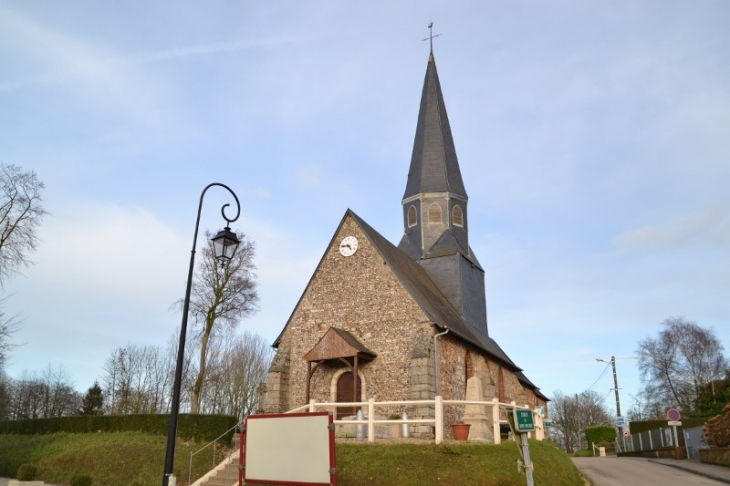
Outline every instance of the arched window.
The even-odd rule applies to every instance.
[[[415,206],[411,205],[408,211],[408,217],[407,215],[408,222],[408,226],[409,228],[415,226],[417,223],[417,212]]]
[[[434,203],[429,207],[428,214],[428,219],[429,223],[442,223],[442,210],[439,204]]]
[[[463,217],[463,212],[460,206],[456,204],[453,208],[452,213],[452,220],[454,225],[457,226],[462,227],[464,226]]]

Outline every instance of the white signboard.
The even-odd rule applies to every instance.
[[[248,482],[264,482],[270,484],[280,484],[295,485],[299,484],[336,486],[334,440],[334,431],[332,415],[326,412],[309,413],[252,415],[246,419],[242,440],[241,463],[244,467],[244,480]]]

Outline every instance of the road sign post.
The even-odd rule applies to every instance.
[[[513,433],[519,435],[519,444],[521,444],[520,450],[524,460],[524,464],[518,460],[518,471],[526,473],[527,486],[534,486],[533,475],[533,466],[531,461],[528,443],[528,432],[535,430],[535,428],[532,410],[526,409],[521,409],[514,407],[511,414],[507,413],[508,422]]]
[[[530,432],[535,430],[533,415],[532,411],[528,409],[523,409],[515,408],[513,412],[514,414],[514,419],[516,430],[516,432]]]
[[[524,460],[525,473],[526,473],[527,486],[534,486],[533,475],[533,468],[530,455],[528,444],[528,433],[520,433],[521,439],[522,449]]]

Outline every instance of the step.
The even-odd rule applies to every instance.
[[[217,472],[215,476],[211,477],[205,484],[205,486],[231,486],[238,483],[238,464],[232,463],[234,464],[227,464],[225,469]]]

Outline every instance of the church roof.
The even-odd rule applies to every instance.
[[[333,238],[336,236],[347,217],[352,217],[402,285],[429,319],[441,329],[447,329],[453,334],[486,352],[494,358],[516,371],[521,370],[506,354],[496,342],[487,336],[479,336],[472,331],[468,323],[459,311],[454,308],[422,267],[405,253],[397,248],[351,210],[348,208]],[[299,305],[304,295],[303,293],[286,324],[272,346],[278,348],[282,337]]]
[[[474,345],[515,370],[519,369],[493,339],[486,336],[479,336],[472,331],[469,325],[460,312],[455,309],[420,265],[392,244],[352,211],[348,209],[345,217],[351,216],[381,255],[388,266],[423,311],[439,328],[446,329],[468,342]]]
[[[305,356],[306,361],[317,361],[345,357],[360,356],[366,358],[373,358],[378,356],[357,340],[357,338],[347,331],[339,328],[331,327],[315,346]]]
[[[467,196],[460,171],[453,139],[433,54],[430,53],[422,94],[419,115],[407,184],[403,198],[404,200],[422,193],[440,193],[447,192],[467,199]]]

